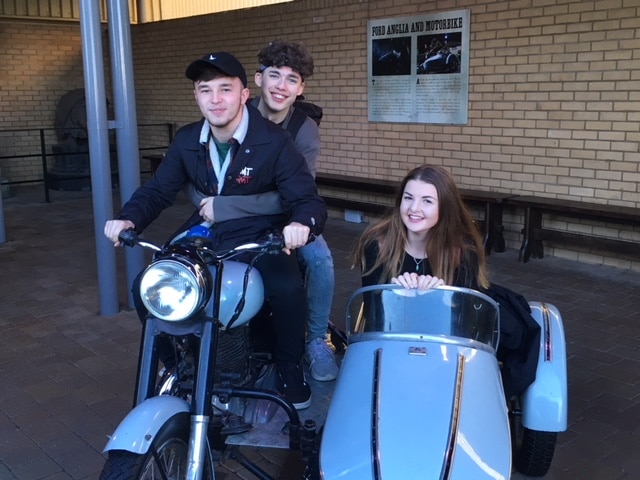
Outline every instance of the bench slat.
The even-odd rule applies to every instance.
[[[546,229],[542,229],[534,232],[536,238],[541,240],[554,241],[564,243],[572,243],[586,247],[591,248],[610,251],[615,253],[629,255],[636,255],[640,254],[640,244],[631,241],[620,239],[595,236],[587,236],[580,234],[570,232]]]
[[[618,206],[614,205],[589,203],[564,199],[556,199],[544,197],[524,196],[518,196],[509,200],[509,204],[526,208],[535,208],[550,213],[556,213],[565,216],[603,221],[612,221],[630,225],[640,223],[640,209],[626,206]]]
[[[509,200],[510,204],[524,208],[524,216],[523,239],[519,253],[519,262],[526,262],[531,258],[543,258],[544,254],[543,240],[549,240],[627,255],[640,255],[640,245],[635,242],[626,240],[596,236],[543,228],[542,219],[544,213],[565,217],[580,219],[588,219],[603,222],[611,222],[632,226],[640,223],[640,209],[629,207],[595,204],[561,199],[527,196],[520,196]]]
[[[368,179],[360,177],[355,177],[326,173],[317,173],[316,178],[316,185],[332,188],[345,189],[352,191],[390,195],[395,194],[397,187],[397,183],[379,179]]]

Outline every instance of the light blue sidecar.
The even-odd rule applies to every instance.
[[[440,287],[423,293],[401,289],[393,285],[378,285],[357,290],[349,301],[347,319],[349,342],[323,430],[320,451],[320,468],[322,479],[394,479],[509,479],[513,464],[526,475],[544,475],[550,466],[557,432],[566,430],[567,404],[565,344],[561,318],[555,307],[532,302],[532,315],[542,327],[541,346],[536,380],[521,397],[506,402],[496,353],[499,337],[499,309],[495,301],[480,292],[456,287]]]

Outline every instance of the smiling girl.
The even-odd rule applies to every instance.
[[[481,237],[461,197],[451,174],[442,167],[426,165],[413,169],[401,182],[393,207],[380,222],[367,228],[360,237],[353,254],[353,264],[361,268],[363,287],[378,284],[393,283],[412,289],[424,290],[443,285],[470,288],[484,292],[498,302],[500,307],[500,344],[497,352],[506,399],[521,393],[535,380],[540,340],[540,327],[531,316],[528,302],[519,294],[499,285],[489,282]],[[368,315],[375,315],[375,309],[369,311]]]
[[[385,283],[394,283],[409,288],[426,289],[442,285],[465,287],[481,290],[487,289],[489,285],[481,237],[461,197],[451,174],[440,166],[425,165],[414,169],[401,182],[391,211],[376,224],[369,227],[360,237],[353,254],[353,263],[361,268],[363,286]]]

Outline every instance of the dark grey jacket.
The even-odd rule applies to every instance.
[[[221,195],[250,195],[272,191],[278,191],[284,210],[283,214],[244,218],[218,223],[212,228],[218,248],[228,248],[242,242],[255,240],[268,231],[280,230],[289,222],[298,222],[311,228],[312,234],[319,235],[323,230],[327,215],[324,202],[318,194],[313,177],[309,171],[304,158],[296,149],[294,144],[286,131],[261,116],[257,109],[248,105],[249,121],[247,134],[227,170]],[[117,218],[133,221],[138,232],[142,231],[166,208],[173,204],[178,193],[190,182],[197,190],[210,195],[217,195],[218,181],[210,165],[208,145],[200,143],[199,139],[204,120],[187,125],[180,129],[153,177],[136,191],[132,197],[123,207]],[[196,211],[183,227],[185,229],[202,221]]]

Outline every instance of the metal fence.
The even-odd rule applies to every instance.
[[[32,129],[0,130],[0,164],[3,180],[1,185],[43,184],[46,202],[50,202],[49,189],[66,190],[90,189],[90,168],[87,131],[83,129],[40,128]],[[141,167],[141,172],[151,172],[153,159],[161,155],[172,141],[175,129],[174,124],[165,123],[161,124],[142,124],[138,126],[138,138]],[[117,185],[117,157],[115,149],[115,137],[110,139],[112,181]]]

